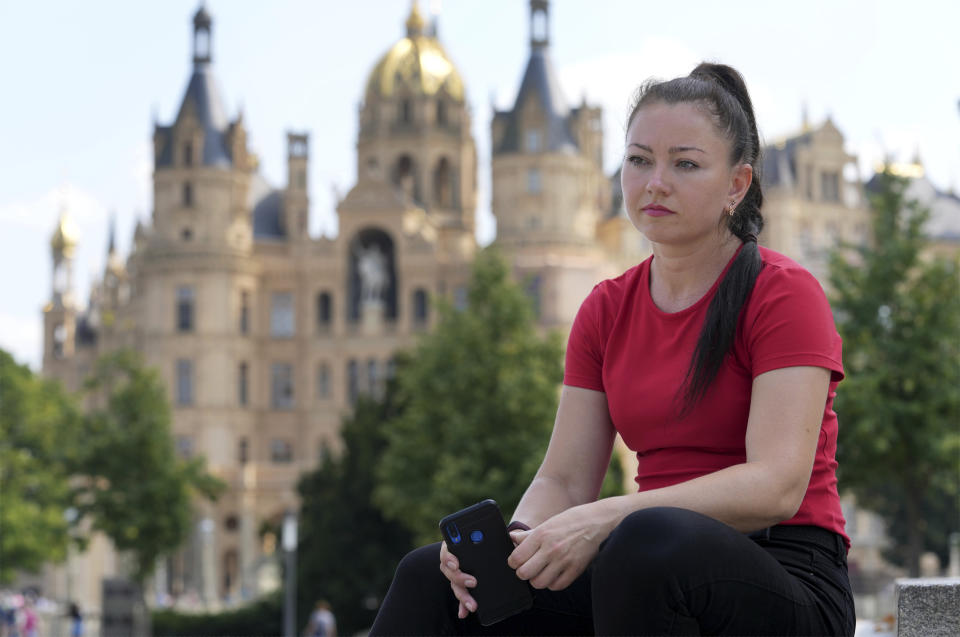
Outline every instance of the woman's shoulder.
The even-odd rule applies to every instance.
[[[585,302],[606,306],[619,306],[631,291],[638,289],[648,270],[650,261],[649,257],[639,264],[630,268],[618,276],[606,279],[596,284]]]
[[[760,288],[778,285],[791,282],[800,287],[806,287],[813,284],[822,291],[822,286],[813,274],[797,262],[789,257],[766,247],[760,246],[759,249],[763,263],[763,267],[757,278],[756,286]]]

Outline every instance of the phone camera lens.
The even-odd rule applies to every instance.
[[[470,534],[471,541],[475,544],[482,542],[484,536],[482,530],[473,530]]]
[[[449,523],[447,527],[447,531],[451,541],[454,544],[458,544],[461,542],[461,538],[460,533],[457,527],[454,523]]]

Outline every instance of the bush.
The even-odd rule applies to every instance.
[[[153,611],[152,616],[153,636],[158,637],[207,637],[222,636],[257,637],[282,635],[283,611],[283,598],[282,591],[278,591],[262,598],[244,607],[220,613],[205,613],[201,614],[183,613],[168,609]]]

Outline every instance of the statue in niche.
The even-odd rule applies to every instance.
[[[383,252],[378,244],[374,243],[366,247],[358,247],[354,253],[357,260],[357,268],[361,283],[361,305],[376,304],[382,304],[384,293],[388,285],[387,255]]]

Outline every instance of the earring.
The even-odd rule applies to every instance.
[[[728,215],[733,216],[735,212],[736,206],[737,205],[735,201],[731,201],[728,206],[727,205],[726,211]]]

